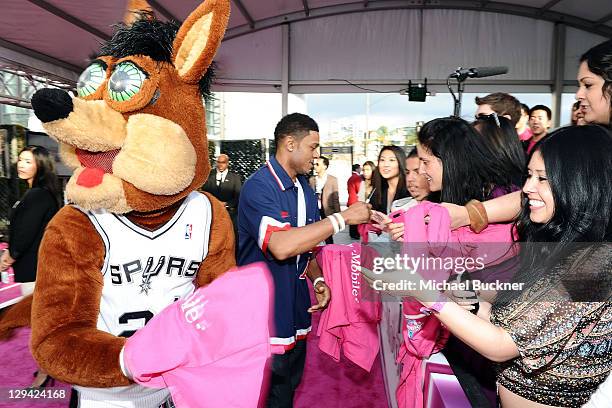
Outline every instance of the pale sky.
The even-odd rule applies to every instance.
[[[281,95],[277,93],[258,93],[227,92],[215,94],[219,98],[223,98],[225,105],[225,138],[229,140],[240,139],[249,139],[272,138],[275,125],[281,117]],[[427,97],[427,102],[409,102],[407,96],[395,94],[370,93],[369,101],[368,128],[374,130],[383,125],[391,129],[408,126],[414,126],[417,121],[427,121],[432,119],[451,115],[453,108],[452,97],[447,93],[439,93],[435,96]],[[352,123],[365,130],[367,97],[365,93],[353,93],[351,94],[329,94],[289,95],[289,112],[299,112],[307,114],[314,118],[320,127],[321,141],[326,142],[330,128],[341,124]],[[551,94],[513,94],[522,102],[530,106],[537,104],[544,104],[551,107]],[[464,93],[461,117],[471,120],[476,109],[473,97],[486,94]],[[574,94],[564,94],[562,100],[562,111],[561,124],[569,123],[571,105],[574,101]],[[31,113],[27,127],[35,131],[44,131],[38,119]]]
[[[426,102],[409,102],[407,96],[396,94],[383,94],[371,93],[369,99],[369,115],[366,114],[366,93],[354,93],[352,94],[324,94],[290,95],[289,104],[289,112],[299,112],[308,114],[316,120],[320,127],[321,141],[325,142],[331,128],[340,124],[352,123],[365,129],[366,115],[368,121],[368,129],[375,130],[383,124],[391,129],[399,127],[414,126],[417,121],[427,121],[432,119],[451,115],[453,110],[452,97],[447,93],[439,93],[435,96],[428,96]],[[272,138],[275,125],[281,117],[281,94],[261,93],[227,93],[222,93],[225,103],[225,139],[245,139]],[[551,94],[518,94],[513,95],[529,106],[540,104],[551,106],[552,99]],[[485,94],[464,93],[461,116],[471,121],[476,109],[474,96],[484,96]],[[563,94],[561,124],[568,124],[571,105],[574,100],[573,94]]]

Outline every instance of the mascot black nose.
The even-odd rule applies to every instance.
[[[35,114],[38,119],[45,123],[65,118],[73,111],[73,106],[72,99],[66,91],[58,89],[45,88],[39,90],[32,96],[31,103]]]

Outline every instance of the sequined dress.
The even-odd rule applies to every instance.
[[[509,332],[517,347],[521,356],[498,365],[498,383],[512,392],[529,400],[553,406],[579,407],[588,401],[589,397],[606,378],[612,369],[612,303],[609,296],[609,278],[612,274],[610,246],[580,254],[586,256],[588,261],[572,271],[574,277],[595,272],[599,278],[604,277],[605,282],[598,282],[597,288],[603,287],[605,295],[597,299],[606,301],[571,301],[577,297],[570,294],[571,274],[567,274],[567,262],[539,281],[521,297],[505,305],[495,305],[491,312],[491,322]],[[590,287],[592,292],[598,290],[590,283],[584,287]],[[566,283],[569,275],[570,283]]]

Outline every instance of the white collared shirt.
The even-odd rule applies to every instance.
[[[216,177],[217,185],[218,185],[224,182],[225,178],[226,178],[228,173],[228,169],[227,169],[222,172],[219,172],[217,169]]]
[[[324,177],[315,176],[315,192],[318,198],[318,206],[320,210],[322,207],[322,191],[327,181],[327,173],[326,173],[322,176]]]

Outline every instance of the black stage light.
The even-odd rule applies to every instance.
[[[413,85],[411,80],[409,82],[408,91],[409,101],[418,102],[425,102],[428,91],[427,90],[427,79],[425,79],[424,84],[420,83]]]

